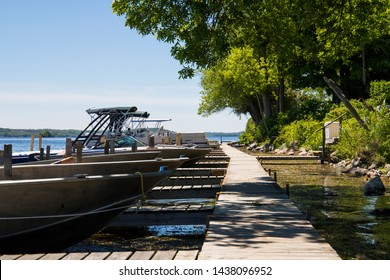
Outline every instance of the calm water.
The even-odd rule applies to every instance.
[[[14,137],[16,138],[9,137],[11,138],[0,138],[0,150],[3,150],[4,144],[12,144],[12,149],[14,153],[30,151],[31,138],[27,138],[21,137],[22,138]],[[57,150],[61,150],[65,149],[66,138],[42,138],[42,148],[50,147],[52,151]],[[231,142],[238,141],[238,136],[224,136],[221,138],[220,136],[208,135],[209,140],[219,141],[227,142]],[[39,150],[39,142],[38,138],[35,138],[34,145],[34,150],[37,151]]]
[[[382,180],[388,192],[383,196],[364,196],[365,177],[354,177],[344,174],[339,174],[336,169],[326,164],[322,165],[316,162],[262,161],[263,167],[277,172],[277,179],[280,186],[284,188],[288,183],[290,187],[290,198],[304,214],[307,210],[311,208],[312,220],[313,225],[338,253],[344,259],[390,259],[390,179],[382,176]]]
[[[13,153],[24,152],[29,151],[30,149],[31,142],[31,138],[0,138],[0,150],[3,150],[4,145],[7,144],[12,144],[12,147]],[[42,148],[46,148],[48,145],[52,151],[55,150],[62,150],[65,148],[66,138],[43,138],[42,141]],[[34,145],[34,150],[38,151],[39,149],[39,142],[38,138],[35,138]]]

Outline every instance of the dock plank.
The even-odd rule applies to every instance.
[[[197,256],[199,252],[199,250],[180,250],[176,255],[174,259],[177,260],[196,260]]]
[[[130,258],[133,253],[134,252],[113,252],[105,259],[108,260],[126,260]]]
[[[227,145],[222,145],[226,154],[230,157],[230,161],[215,208],[210,221],[205,241],[198,256],[198,260],[235,259],[341,259],[334,250],[320,235],[305,218],[297,208],[263,168],[255,158]]]
[[[66,257],[66,253],[52,253],[50,254],[46,254],[41,258],[39,259],[42,260],[61,260],[65,255]]]
[[[44,256],[44,254],[39,253],[37,254],[27,254],[23,255],[19,258],[17,259],[20,260],[37,260]]]
[[[10,255],[2,255],[0,256],[0,260],[15,260],[21,257],[23,255],[19,254],[14,254]]]
[[[75,253],[70,253],[66,255],[66,256],[61,259],[63,260],[81,260],[85,258],[89,253],[87,252],[80,252]]]
[[[153,256],[152,260],[173,260],[175,256],[177,253],[177,251],[173,251],[174,250],[170,251],[157,251],[155,255]]]
[[[107,258],[110,254],[110,252],[93,252],[88,255],[88,256],[83,259],[86,260],[103,260]]]
[[[136,251],[130,258],[130,260],[151,260],[154,255],[157,252],[153,251]]]

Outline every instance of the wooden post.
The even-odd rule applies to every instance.
[[[39,146],[39,150],[41,150],[42,146],[42,136],[40,133],[38,137],[40,138],[38,138],[39,140],[38,144],[39,142],[39,144],[38,148]]]
[[[4,151],[2,150],[0,150],[0,165],[3,165],[4,163]]]
[[[132,144],[132,152],[136,152],[137,150],[137,143],[134,141]]]
[[[324,164],[325,158],[325,150],[326,140],[325,142],[326,135],[325,131],[326,127],[324,126],[322,129],[322,147],[321,160],[321,164]]]
[[[65,157],[70,157],[72,154],[72,143],[71,138],[66,138],[65,153]]]
[[[277,182],[277,174],[278,173],[274,172],[274,181]]]
[[[12,179],[12,146],[11,144],[7,144],[5,145],[4,146],[4,169],[3,167],[4,174],[4,178],[5,180],[9,180]]]
[[[311,213],[311,209],[309,206],[306,210],[306,221],[307,219],[310,223],[311,221],[312,216]]]
[[[177,133],[176,138],[176,144],[177,146],[182,145],[181,133]]]
[[[172,145],[172,138],[170,135],[168,138],[168,145]]]
[[[104,154],[109,154],[109,141],[107,140],[105,140],[104,145]]]
[[[290,191],[289,184],[286,184],[286,193],[289,198],[290,196]]]
[[[48,145],[46,147],[46,158],[45,156],[46,160],[48,160],[50,159],[51,146],[49,145]]]
[[[31,151],[35,150],[34,149],[35,135],[33,135],[31,136],[30,151]]]
[[[44,160],[44,148],[40,148],[39,151],[40,153],[39,158],[40,160]]]
[[[78,163],[82,163],[82,157],[83,143],[81,141],[77,141],[76,144],[76,162]]]
[[[149,149],[153,149],[154,147],[154,136],[152,135],[148,137],[148,147]]]
[[[268,172],[269,176],[271,176],[271,169],[269,169]]]
[[[111,139],[109,140],[110,154],[114,154],[115,152],[115,140],[113,139]]]

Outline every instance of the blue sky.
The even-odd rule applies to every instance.
[[[151,113],[150,118],[169,118],[173,120],[164,126],[175,131],[218,131],[229,132],[245,130],[246,116],[240,119],[228,110],[206,118],[196,115],[200,99],[199,77],[189,80],[178,79],[179,63],[170,56],[170,46],[158,41],[152,36],[144,37],[124,26],[124,18],[111,13],[111,0],[20,0],[13,1],[0,0],[0,127],[15,128],[52,128],[65,129],[70,128],[81,129],[90,121],[85,109],[92,108],[118,106],[135,106],[139,109]]]

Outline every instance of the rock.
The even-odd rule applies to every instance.
[[[253,143],[249,145],[247,149],[248,150],[252,150],[256,148],[257,147],[257,143]]]
[[[367,169],[358,167],[353,167],[349,172],[352,176],[359,177],[367,175],[368,171]]]
[[[380,176],[375,176],[375,177],[371,179],[366,183],[365,190],[365,195],[382,195],[384,194],[386,190],[385,187],[382,182]]]
[[[361,163],[361,158],[359,157],[357,157],[352,160],[352,165],[355,167],[359,166]]]
[[[295,155],[295,154],[294,150],[288,150],[287,153],[287,155]]]

